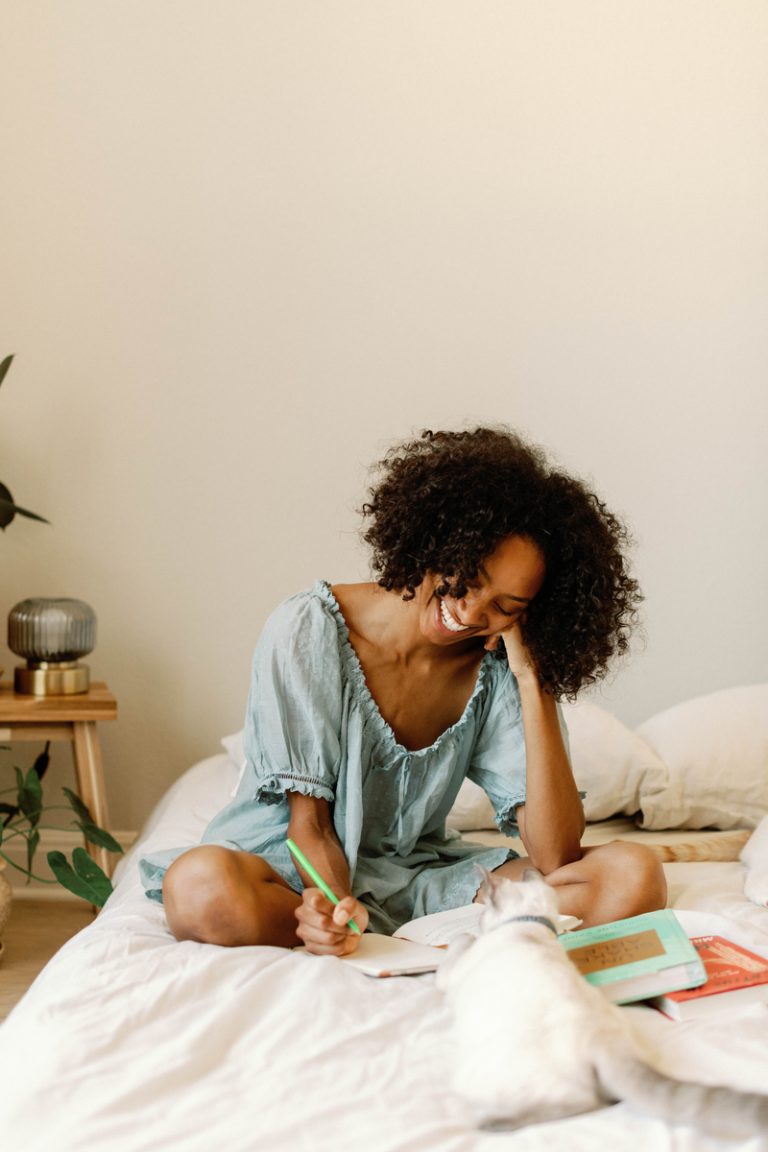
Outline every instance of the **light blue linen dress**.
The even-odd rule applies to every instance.
[[[285,843],[290,812],[285,794],[292,790],[331,802],[334,827],[349,864],[352,892],[368,907],[372,930],[389,933],[411,918],[471,903],[482,879],[478,864],[492,870],[516,854],[505,847],[491,848],[467,842],[446,827],[446,819],[465,776],[482,786],[494,805],[499,829],[515,834],[515,810],[525,799],[525,751],[518,687],[506,663],[488,653],[482,661],[474,690],[461,718],[428,747],[412,751],[400,745],[370,693],[339,606],[328,582],[322,580],[283,603],[268,619],[255,651],[244,733],[246,766],[233,800],[209,824],[201,841],[241,849],[262,856],[298,892],[302,886]],[[190,845],[151,854],[140,861],[141,878],[150,898],[162,899],[162,878],[167,865]]]

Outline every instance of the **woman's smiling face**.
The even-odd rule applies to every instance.
[[[422,632],[431,642],[442,645],[455,644],[478,636],[487,640],[496,637],[522,617],[541,587],[545,574],[544,558],[538,547],[526,537],[511,536],[504,539],[479,567],[476,577],[468,586],[464,597],[438,596],[435,589],[443,582],[440,576],[430,575],[424,580],[421,622]]]

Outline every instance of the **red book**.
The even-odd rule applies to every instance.
[[[674,1020],[696,1019],[722,1014],[749,1003],[768,1002],[768,959],[746,949],[720,936],[702,936],[691,940],[705,966],[707,978],[705,983],[697,987],[655,997],[648,1002]]]

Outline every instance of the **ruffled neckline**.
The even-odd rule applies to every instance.
[[[391,726],[382,715],[366,681],[364,671],[351,641],[347,624],[329,581],[318,578],[312,590],[323,602],[335,620],[339,635],[340,649],[349,679],[360,702],[368,717],[388,742],[402,754],[410,756],[424,756],[439,749],[442,744],[468,725],[473,718],[477,701],[483,690],[492,654],[486,653],[480,664],[473,690],[459,719],[442,732],[432,744],[419,749],[411,749],[399,742]]]

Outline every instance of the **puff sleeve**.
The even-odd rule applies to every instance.
[[[491,667],[492,685],[485,704],[484,714],[467,775],[485,791],[493,806],[497,825],[505,835],[517,835],[515,809],[526,800],[526,760],[522,716],[517,684],[506,663],[496,661]]]
[[[278,804],[289,790],[334,801],[340,762],[340,730],[343,705],[337,625],[317,596],[304,592],[288,600],[272,614],[265,625],[254,654],[244,733],[244,747],[254,799],[265,803]]]

